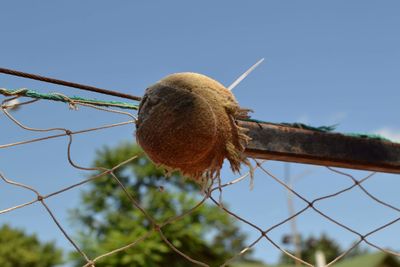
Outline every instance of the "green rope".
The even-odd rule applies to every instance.
[[[344,135],[354,137],[360,138],[373,139],[384,141],[396,143],[396,142],[382,136],[377,134],[359,133],[344,133]]]
[[[58,93],[43,94],[33,90],[26,89],[22,89],[12,90],[8,89],[0,88],[0,94],[7,96],[21,96],[28,97],[36,99],[42,99],[62,102],[71,104],[76,103],[81,103],[107,107],[119,107],[117,108],[136,110],[138,109],[138,105],[131,103],[127,102],[113,101],[106,101],[95,99],[90,99],[77,96],[68,97]],[[304,129],[319,132],[332,132],[336,129],[337,125],[324,126],[316,127],[312,126],[302,123],[274,123],[260,120],[250,119],[243,119],[241,120],[259,123],[267,123],[280,126],[285,126],[300,129]],[[386,138],[376,134],[354,133],[341,133],[348,136],[349,136],[379,140],[392,142],[394,142]]]
[[[275,123],[258,120],[248,118],[250,119],[244,119],[242,120],[260,123],[267,123],[280,126],[285,126],[299,129],[303,129],[315,131],[320,132],[331,132],[335,130],[337,126],[338,125],[324,126],[316,127],[312,126],[302,123]]]
[[[81,103],[107,107],[116,107],[124,109],[131,109],[136,110],[138,109],[138,105],[132,103],[116,101],[104,101],[102,100],[85,98],[76,96],[68,97],[61,94],[55,93],[46,94],[40,93],[36,91],[27,89],[20,89],[12,90],[0,88],[0,94],[7,96],[21,96],[33,98],[38,99],[42,99],[56,101],[73,104],[74,103]]]
[[[249,121],[259,123],[266,123],[281,126],[285,126],[300,129],[304,129],[319,132],[332,132],[336,129],[337,125],[338,124],[328,126],[324,126],[316,127],[312,126],[302,123],[275,123],[264,121],[248,118],[250,119],[242,119],[245,121]],[[357,133],[339,133],[348,136],[360,138],[371,139],[390,142],[396,143],[396,142],[377,134]]]

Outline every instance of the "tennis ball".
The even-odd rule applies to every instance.
[[[147,89],[139,106],[136,137],[139,144],[155,164],[163,167],[168,171],[181,171],[183,175],[193,179],[203,184],[214,178],[219,177],[224,159],[229,160],[233,172],[239,172],[241,163],[249,164],[243,152],[249,139],[244,128],[239,127],[235,120],[239,118],[247,118],[248,110],[240,108],[233,94],[220,83],[204,75],[195,73],[175,73],[164,78]]]

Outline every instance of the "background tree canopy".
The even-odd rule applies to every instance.
[[[62,263],[62,255],[61,250],[57,249],[54,244],[50,242],[46,243],[41,243],[35,235],[28,235],[22,230],[12,228],[7,225],[3,225],[0,229],[0,267],[50,267]]]
[[[72,218],[79,223],[78,227],[79,231],[78,237],[82,248],[91,257],[100,255],[131,243],[152,229],[152,224],[141,211],[134,207],[122,189],[110,175],[96,179],[90,184],[90,188],[82,193],[80,207],[72,211]],[[93,166],[111,168],[134,155],[141,155],[136,159],[116,170],[115,173],[129,191],[143,208],[160,223],[195,206],[201,198],[198,186],[175,173],[166,179],[163,170],[156,168],[135,144],[125,143],[113,148],[105,147],[98,152]],[[192,213],[175,222],[162,228],[165,236],[177,248],[193,258],[207,263],[213,266],[221,264],[244,247],[245,236],[233,220],[217,206],[206,202]],[[147,239],[124,251],[105,258],[98,262],[96,266],[171,266],[178,267],[191,265],[188,261],[178,254],[170,249],[157,233],[153,232]],[[72,257],[75,261],[75,266],[80,266],[84,263],[78,253],[73,253]]]
[[[304,260],[312,264],[316,264],[315,255],[318,250],[324,253],[327,262],[330,262],[343,253],[343,251],[336,241],[324,234],[322,235],[318,237],[310,236],[307,238],[300,237],[301,257]],[[353,257],[365,254],[369,252],[367,249],[357,246],[351,252],[346,255],[343,259],[347,259]],[[285,264],[294,264],[294,260],[290,257],[283,253],[281,253],[280,263]],[[292,241],[289,237],[284,238],[284,243],[292,243]],[[295,255],[295,251],[288,251],[293,255]]]

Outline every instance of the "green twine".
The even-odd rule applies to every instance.
[[[258,120],[248,118],[250,119],[244,119],[242,120],[260,123],[267,123],[281,126],[285,126],[299,129],[303,129],[315,131],[320,132],[331,132],[335,130],[337,126],[337,125],[326,126],[322,126],[316,127],[312,126],[302,123],[275,123]]]
[[[85,98],[77,96],[67,97],[57,93],[44,94],[33,90],[25,89],[10,90],[2,88],[0,88],[0,94],[7,96],[23,96],[38,99],[42,99],[56,101],[73,104],[74,102],[79,103],[92,104],[92,105],[108,107],[116,107],[124,109],[131,109],[136,110],[138,109],[138,105],[132,103],[116,101],[104,101],[102,100]]]
[[[382,136],[377,134],[359,133],[344,133],[344,135],[354,137],[360,138],[373,139],[384,141],[391,142],[395,142],[391,140]]]
[[[304,129],[319,132],[332,132],[336,129],[337,125],[338,124],[328,126],[324,126],[316,127],[312,126],[302,123],[275,123],[269,122],[253,119],[242,119],[245,121],[249,121],[259,123],[266,123],[281,126],[285,126],[300,129]],[[377,134],[357,133],[340,133],[346,136],[369,139],[391,142],[395,143],[395,142],[382,136]]]
[[[127,102],[113,101],[106,101],[102,100],[85,98],[77,96],[67,97],[57,93],[44,94],[33,90],[25,89],[10,90],[8,89],[0,88],[0,94],[7,96],[23,96],[38,99],[42,99],[62,102],[72,104],[75,102],[107,107],[116,107],[124,109],[138,110],[138,105],[131,103]],[[337,125],[323,126],[316,127],[312,126],[302,123],[276,123],[268,122],[260,120],[252,119],[242,119],[245,121],[260,123],[267,123],[277,125],[290,127],[300,129],[304,129],[319,132],[332,132],[336,129]],[[384,141],[394,142],[386,138],[376,134],[354,133],[341,133],[347,136],[362,138],[372,139]]]

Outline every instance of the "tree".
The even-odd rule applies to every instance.
[[[78,236],[82,247],[91,257],[100,255],[133,242],[153,229],[153,225],[140,210],[134,207],[129,199],[121,188],[109,174],[97,179],[90,184],[90,188],[82,193],[80,207],[72,212],[72,218],[76,219],[80,224]],[[181,177],[177,172],[166,178],[162,169],[156,168],[142,152],[139,147],[131,143],[126,143],[113,148],[105,147],[98,152],[93,166],[111,168],[134,155],[140,155],[134,160],[114,171],[117,176],[142,207],[159,222],[163,222],[168,218],[178,215],[196,205],[201,198],[198,185]],[[205,203],[192,213],[162,228],[164,235],[178,249],[195,259],[214,265],[220,264],[244,247],[245,236],[231,218],[218,207],[210,204]],[[169,247],[161,238],[158,232],[154,231],[151,235],[131,248],[104,258],[95,266],[144,266],[148,267],[157,266],[190,266],[189,262]],[[84,262],[78,254],[74,252],[73,257],[77,266],[81,266]],[[159,189],[162,184],[164,189]]]
[[[324,234],[323,234],[318,238],[311,236],[304,240],[300,235],[301,259],[311,264],[315,264],[315,255],[318,250],[324,253],[327,262],[330,262],[343,253],[343,251],[339,245],[335,241]],[[363,247],[359,244],[343,257],[341,260],[348,259],[362,255],[368,254],[370,252],[367,248]],[[290,257],[283,253],[282,252],[280,259],[280,264],[293,264],[295,260]],[[293,243],[293,237],[288,235],[283,237],[283,243],[287,245]],[[295,251],[288,251],[293,255],[295,255]]]
[[[335,241],[324,234],[323,234],[318,238],[314,238],[316,237],[311,236],[306,239],[301,238],[300,244],[301,248],[301,259],[311,264],[315,264],[315,255],[317,251],[322,251],[326,257],[326,261],[329,262],[333,260],[341,254],[341,249],[339,245]],[[296,261],[290,257],[283,253],[281,253],[280,263],[285,264],[292,264]],[[288,251],[293,255],[296,253]]]
[[[28,235],[23,231],[18,229],[14,229],[7,225],[3,225],[0,229],[0,266],[5,267],[50,267],[62,263],[62,252],[55,247],[54,243],[50,242],[46,243],[41,243],[35,235]]]

